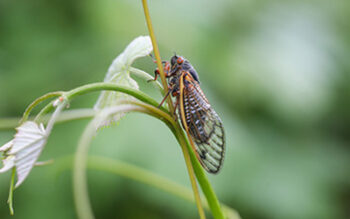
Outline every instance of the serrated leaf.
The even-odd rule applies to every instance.
[[[14,139],[8,142],[0,148],[0,152],[3,152],[3,156],[2,161],[4,165],[0,170],[0,173],[7,171],[12,168],[16,167],[17,178],[17,182],[15,186],[17,187],[26,179],[39,157],[46,143],[48,137],[58,116],[67,103],[63,97],[58,97],[57,107],[55,111],[48,122],[46,129],[45,129],[43,124],[38,125],[37,123],[30,121],[25,122],[20,126],[16,128],[17,132],[14,137]]]
[[[47,138],[47,134],[42,124],[39,125],[31,121],[27,121],[17,128],[17,132],[13,140],[13,144],[8,153],[10,156],[14,156],[14,161],[16,169],[17,175],[17,182],[15,186],[18,187],[26,178],[30,172],[42,151],[42,150],[45,145]]]
[[[9,156],[7,153],[11,148],[13,145],[13,140],[10,141],[6,143],[2,146],[0,148],[0,152],[3,152],[4,154],[4,158],[2,159],[3,165],[4,166],[0,169],[0,173],[6,172],[7,171],[14,167],[14,156]]]
[[[114,83],[136,89],[140,89],[136,81],[130,77],[130,69],[131,65],[136,59],[147,55],[151,53],[153,49],[150,37],[148,36],[140,36],[133,40],[126,48],[113,62],[109,68],[105,78],[104,82]],[[94,107],[95,110],[100,110],[109,107],[115,106],[122,101],[135,100],[134,98],[126,94],[118,92],[110,91],[103,91],[99,97]],[[124,114],[119,114],[112,117],[114,118],[109,118],[98,127],[103,127],[119,120]]]
[[[9,150],[13,145],[13,140],[12,140],[8,142],[7,143],[0,147],[0,152],[5,152]]]
[[[13,156],[7,156],[6,158],[2,160],[3,164],[3,166],[0,170],[0,174],[1,173],[5,172],[13,168],[14,167],[14,163],[15,157]]]

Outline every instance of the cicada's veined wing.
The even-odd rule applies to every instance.
[[[182,123],[186,122],[189,133],[194,141],[199,160],[203,167],[210,173],[218,173],[222,166],[225,152],[225,136],[222,122],[217,113],[213,110],[198,84],[195,80],[189,80],[185,77],[183,84],[183,95],[183,107],[184,117],[186,121],[182,121]]]

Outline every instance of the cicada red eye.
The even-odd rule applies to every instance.
[[[177,62],[178,64],[182,64],[184,61],[184,59],[182,57],[178,57]]]

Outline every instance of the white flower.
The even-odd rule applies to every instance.
[[[150,37],[148,36],[140,36],[133,40],[126,48],[113,62],[109,68],[106,76],[104,82],[114,83],[136,89],[139,89],[138,85],[136,81],[130,77],[130,69],[131,65],[136,59],[147,55],[151,53],[153,49]],[[135,99],[129,95],[123,93],[111,91],[103,91],[99,97],[94,107],[95,110],[100,110],[109,107],[116,106],[120,101],[131,100]],[[108,125],[112,122],[118,121],[123,115],[119,114],[110,118],[109,118],[100,125],[100,127],[103,126]]]

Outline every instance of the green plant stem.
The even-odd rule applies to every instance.
[[[143,168],[137,166],[123,161],[100,156],[90,155],[89,157],[88,155],[87,168],[107,172],[113,174],[145,184],[153,187],[183,199],[184,200],[189,201],[195,204],[195,200],[191,189],[162,176],[161,176]],[[73,157],[71,156],[65,156],[55,160],[56,171],[51,172],[57,177],[64,171],[72,167]],[[223,204],[221,204],[227,212],[231,212],[231,217],[227,218],[234,219],[240,219],[238,213],[233,209]],[[203,206],[206,210],[210,210],[207,202],[205,198],[203,198],[202,201]]]
[[[16,171],[15,168],[12,168],[11,180],[10,183],[9,196],[7,202],[9,206],[10,214],[13,215],[14,215],[13,204],[13,197],[14,187],[15,175]]]
[[[85,157],[87,156],[88,152],[88,147],[94,134],[95,130],[95,125],[94,127],[91,122],[85,129],[79,142],[77,150],[75,154],[75,159],[73,173],[73,185],[74,199],[78,218],[85,219],[94,219],[93,211],[92,210],[89,199],[88,192],[86,177],[85,166],[86,161]]]
[[[183,152],[186,165],[190,178],[191,183],[195,198],[197,207],[199,211],[200,218],[205,218],[204,210],[201,204],[201,200],[193,171],[193,167],[191,162],[195,162],[199,163],[197,159],[194,160],[189,157],[195,156],[181,128],[178,123],[176,123],[170,115],[158,109],[153,106],[142,103],[136,102],[128,102],[146,109],[150,112],[144,111],[147,113],[163,121],[171,130],[174,134],[180,145]],[[208,189],[206,197],[209,198],[208,201],[210,209],[214,210],[213,215],[217,217],[214,218],[223,218],[223,214],[218,203],[218,201],[205,175],[201,175],[200,179],[205,187],[202,188]],[[204,174],[202,167],[196,164],[196,168],[200,168]],[[191,151],[191,153],[188,152]]]
[[[109,172],[121,176],[152,186],[158,189],[174,195],[179,197],[185,200],[193,202],[195,201],[193,195],[192,191],[188,188],[159,175],[147,170],[125,162],[108,158],[96,156],[89,156],[88,160],[88,164],[89,168],[95,169],[97,170]]]
[[[88,168],[103,171],[118,175],[127,178],[149,185],[173,195],[188,201],[195,203],[193,192],[189,188],[177,183],[170,180],[164,177],[147,170],[125,162],[99,156],[88,156]],[[226,212],[230,212],[232,214],[227,218],[234,219],[240,219],[239,214],[233,209],[223,204],[220,204],[225,208]],[[202,203],[205,209],[210,210],[210,209],[206,200],[202,199]]]
[[[96,132],[96,128],[99,123],[109,116],[119,113],[134,111],[142,112],[152,114],[152,112],[150,112],[146,109],[142,107],[128,104],[124,104],[112,108],[108,108],[100,112],[102,116],[96,117],[91,121],[84,131],[80,140],[77,150],[75,154],[75,158],[73,176],[74,196],[77,209],[77,213],[79,218],[84,219],[92,219],[94,218],[89,199],[88,192],[86,176],[86,166],[89,146],[93,137]],[[155,116],[159,117],[158,115]]]
[[[73,176],[74,198],[77,209],[77,213],[79,218],[86,219],[93,219],[94,217],[89,200],[87,184],[86,177],[86,166],[88,154],[89,147],[96,130],[97,125],[103,121],[110,116],[118,113],[131,112],[142,112],[148,114],[165,122],[168,126],[172,127],[174,122],[170,116],[170,115],[157,108],[153,106],[142,103],[136,103],[139,105],[133,104],[122,104],[115,107],[107,108],[100,112],[100,116],[94,117],[94,118],[85,129],[79,142],[77,150],[75,154],[75,158]]]
[[[17,127],[18,126],[21,119],[21,117],[16,117],[18,118],[0,118],[0,131],[3,130],[11,130]]]
[[[154,53],[157,65],[161,79],[164,91],[164,93],[167,93],[168,91],[168,84],[166,80],[161,59],[159,50],[158,46],[154,32],[152,24],[147,3],[147,0],[142,0],[143,7],[145,16],[145,18],[149,32],[152,43]],[[167,99],[167,103],[171,113],[175,112],[174,111],[174,109],[172,101],[170,95]]]
[[[197,207],[199,211],[200,218],[205,218],[205,216],[203,208],[201,204],[201,200],[199,191],[197,186],[193,168],[190,157],[189,152],[187,147],[182,144],[180,144],[184,155],[184,157],[189,175],[193,190],[194,195],[196,202]]]
[[[224,219],[225,217],[223,212],[220,206],[220,204],[215,193],[213,189],[196,156],[193,151],[191,146],[187,138],[186,139],[186,135],[183,131],[179,134],[180,138],[179,144],[184,145],[188,148],[190,159],[191,157],[191,162],[196,175],[196,177],[208,202],[210,208],[213,214],[214,218],[219,219]]]
[[[67,92],[64,92],[64,97],[69,101],[73,98],[87,93],[105,90],[111,90],[125,93],[130,95],[141,101],[145,102],[154,106],[158,106],[160,104],[152,98],[140,91],[124,86],[117,85],[112,83],[98,82],[100,83],[95,83],[84,85]],[[41,117],[51,111],[54,107],[52,103],[53,102],[51,102],[42,109],[35,119],[36,122],[40,117]],[[159,108],[165,112],[167,112],[166,108],[162,107]]]
[[[162,83],[165,93],[168,93],[168,85],[165,76],[161,59],[159,50],[154,32],[151,20],[147,3],[147,0],[142,0],[143,7],[146,21],[149,32],[153,47],[154,52]],[[205,219],[205,216],[203,208],[201,204],[200,197],[197,186],[195,178],[193,174],[193,168],[191,164],[188,160],[189,155],[187,150],[186,150],[184,145],[181,145],[189,175],[191,183],[195,197],[199,214],[201,219]],[[170,96],[168,96],[167,101],[168,107],[170,111],[170,112],[173,116],[175,110]]]
[[[31,103],[26,109],[20,122],[21,123],[25,122],[27,120],[30,113],[33,108],[40,103],[45,100],[49,98],[56,97],[56,96],[60,96],[64,93],[62,91],[59,91],[55,92],[51,92],[44,95],[38,98]]]

